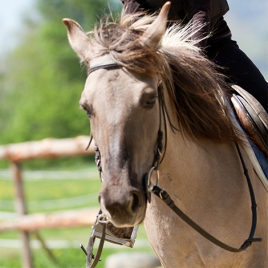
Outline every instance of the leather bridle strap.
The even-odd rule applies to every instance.
[[[114,62],[108,62],[110,63],[101,64],[93,66],[89,68],[88,69],[87,73],[88,75],[96,70],[101,69],[109,69],[122,68],[122,66]]]
[[[85,253],[86,257],[86,267],[89,268],[95,268],[100,260],[100,258],[104,244],[107,224],[106,222],[99,222],[102,226],[102,233],[98,248],[96,255],[93,254],[93,248],[95,240],[94,234],[94,230],[92,232],[89,241],[87,250],[86,251],[82,244],[80,246],[83,252]],[[110,69],[119,68],[123,67],[114,62],[110,62],[108,63],[93,66],[89,68],[87,73],[88,75],[96,70],[101,69]],[[95,159],[101,176],[101,171],[100,156],[97,146],[95,149],[97,155]],[[90,145],[92,140],[92,135],[88,146],[87,150]],[[95,228],[95,224],[93,228],[94,229]],[[94,260],[93,262],[91,261]]]
[[[199,233],[204,237],[216,245],[228,251],[235,252],[240,252],[244,250],[252,244],[252,242],[259,242],[263,240],[260,238],[254,238],[255,231],[257,222],[257,213],[256,208],[257,206],[253,189],[248,172],[238,145],[236,145],[241,162],[244,170],[244,174],[246,178],[250,194],[252,207],[252,223],[251,230],[249,236],[245,241],[240,248],[235,248],[228,245],[220,241],[211,235],[192,220],[177,207],[173,201],[168,193],[156,185],[151,185],[150,190],[152,192],[167,204],[178,216]]]
[[[101,255],[105,240],[106,228],[106,223],[101,223],[102,227],[103,227],[102,231],[102,235],[99,243],[97,252],[95,256],[93,254],[93,250],[94,242],[95,239],[92,235],[90,238],[87,252],[86,263],[86,267],[89,268],[95,268],[99,262],[100,260]],[[92,259],[94,259],[93,263],[91,263]]]

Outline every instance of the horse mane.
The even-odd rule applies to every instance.
[[[201,49],[196,46],[199,40],[192,40],[191,24],[184,26],[177,24],[168,28],[157,51],[151,49],[143,45],[139,38],[154,20],[156,15],[146,15],[142,13],[132,14],[131,15],[122,13],[121,18],[116,22],[107,17],[101,20],[99,24],[95,26],[94,30],[88,33],[91,43],[91,47],[97,57],[102,55],[109,54],[115,62],[132,71],[139,73],[157,73],[161,78],[165,88],[169,93],[176,109],[178,122],[180,126],[180,131],[188,136],[191,140],[206,139],[221,143],[230,142],[236,142],[241,143],[240,132],[233,124],[231,120],[232,116],[226,96],[227,89],[224,82],[224,77],[217,70],[217,66],[204,56]]]

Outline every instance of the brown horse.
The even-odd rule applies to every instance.
[[[243,134],[234,121],[225,94],[226,89],[223,80],[211,62],[206,59],[191,39],[190,26],[183,28],[178,25],[166,30],[166,26],[169,3],[166,3],[158,16],[123,15],[118,23],[103,20],[88,36],[75,21],[67,19],[62,20],[67,27],[70,44],[83,62],[89,67],[88,76],[81,98],[80,104],[90,118],[91,133],[100,151],[104,180],[99,199],[103,211],[117,227],[135,226],[145,220],[146,231],[151,244],[162,265],[169,268],[182,267],[268,267],[268,198],[266,182],[260,180],[246,152],[249,148]],[[146,189],[144,185],[144,177],[149,178],[149,190],[156,184],[167,191],[177,207],[211,235],[222,242],[238,249],[247,237],[251,227],[252,216],[249,190],[243,167],[244,160],[256,197],[258,221],[254,237],[262,237],[262,242],[255,242],[245,250],[231,252],[214,244],[180,218],[155,195],[151,195],[151,202],[147,204]],[[240,158],[236,145],[240,148],[242,158]]]

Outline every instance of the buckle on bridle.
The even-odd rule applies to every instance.
[[[151,193],[155,185],[157,186],[158,186],[159,176],[159,171],[157,167],[158,166],[154,166],[152,167],[151,167],[150,171],[145,175],[144,180],[144,186],[147,199],[150,204],[151,201]],[[154,185],[151,181],[151,178],[152,172],[155,170],[157,174],[156,180],[156,184]]]

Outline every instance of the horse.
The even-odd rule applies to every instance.
[[[268,267],[268,189],[261,180],[247,152],[249,146],[243,132],[235,120],[227,97],[228,89],[221,74],[215,65],[205,57],[192,37],[191,26],[166,27],[170,3],[166,2],[159,14],[148,15],[142,14],[131,15],[122,14],[119,22],[103,18],[90,33],[85,33],[77,22],[70,19],[62,19],[67,28],[69,43],[80,59],[89,69],[80,103],[90,120],[91,134],[100,153],[101,165],[104,176],[99,199],[101,209],[113,225],[120,228],[138,225],[144,222],[147,235],[151,245],[162,266],[170,268],[181,267]],[[235,252],[216,245],[177,215],[161,198],[164,191],[169,194],[174,206],[178,208],[203,230],[218,241],[233,248],[241,248]],[[253,231],[255,237],[246,241],[251,247],[240,247],[248,234],[252,225],[252,215],[257,213],[258,219]],[[254,192],[256,201],[253,205],[256,211],[251,211],[252,201],[249,192]],[[162,188],[159,196],[152,194],[152,188]],[[249,188],[244,172],[248,174],[252,188]]]

